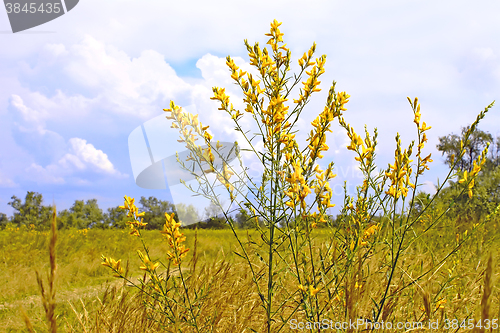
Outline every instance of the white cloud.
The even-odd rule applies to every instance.
[[[34,110],[26,106],[24,102],[20,96],[16,95],[12,95],[12,99],[11,102],[14,107],[18,110],[22,117],[25,122],[34,127],[34,130],[40,133],[40,134],[44,134],[44,130],[43,126],[46,118],[47,118],[47,113],[43,111],[38,110]],[[25,127],[21,127],[26,131],[27,130]]]
[[[50,165],[46,168],[43,167],[33,162],[30,166],[25,169],[26,173],[26,178],[34,181],[40,184],[64,184],[66,183],[63,177],[57,176],[58,170],[57,166],[53,165]]]
[[[96,148],[85,140],[80,138],[72,138],[68,141],[71,147],[70,152],[64,155],[57,163],[53,163],[44,167],[36,163],[32,163],[26,170],[25,178],[41,184],[63,184],[67,183],[66,179],[78,172],[89,170],[90,171],[112,176],[119,179],[128,178],[129,175],[120,173],[109,160],[107,155],[103,151]],[[73,182],[78,185],[86,185],[90,182],[85,179],[75,178]]]
[[[84,169],[87,165],[99,172],[116,176],[123,177],[123,175],[115,169],[113,165],[109,160],[107,155],[101,150],[96,149],[92,144],[86,142],[86,140],[78,138],[73,138],[69,140],[74,154],[66,154],[64,158],[60,160],[61,164],[70,161],[79,169]]]
[[[496,56],[492,48],[488,47],[479,47],[473,49],[473,54],[477,56],[480,59],[484,61],[490,59],[494,59],[497,57]]]
[[[11,104],[21,117],[22,123],[17,125],[26,131],[34,131],[40,134],[45,134],[45,125],[48,120],[73,121],[77,127],[80,120],[87,115],[89,106],[96,102],[80,95],[68,96],[58,89],[53,97],[49,98],[43,94],[37,91],[28,93],[24,98],[16,94],[11,94]],[[79,112],[71,113],[71,119],[69,119],[69,110],[74,110]]]
[[[162,109],[152,107],[158,98],[163,100],[167,97],[173,99],[183,94],[189,93],[190,85],[177,76],[173,68],[166,62],[161,54],[152,50],[143,50],[138,58],[132,58],[123,51],[96,39],[89,35],[85,35],[82,42],[71,47],[65,67],[66,72],[72,80],[92,89],[100,95],[115,114],[139,116],[143,118],[151,117]]]

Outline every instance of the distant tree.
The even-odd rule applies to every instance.
[[[118,228],[122,229],[127,227],[128,226],[126,222],[126,221],[130,221],[133,219],[128,217],[127,216],[127,210],[122,209],[117,206],[118,207],[109,208],[107,209],[107,213],[105,214],[105,218],[106,224],[113,228]]]
[[[188,206],[182,203],[180,203],[175,205],[175,209],[177,213],[177,215],[179,219],[183,224],[184,225],[196,223],[200,221],[200,216],[199,218],[198,210],[191,204]]]
[[[244,209],[241,209],[239,213],[237,213],[235,217],[235,221],[237,225],[238,228],[243,229],[250,229],[255,227],[255,223],[253,222],[251,217],[248,212]]]
[[[468,142],[465,142],[465,135],[470,126],[462,127],[461,131],[461,135],[451,134],[439,138],[439,144],[437,145],[437,149],[442,152],[442,156],[446,154],[446,159],[445,163],[452,167],[452,161],[454,159],[459,162],[455,165],[455,169],[467,170],[469,173],[472,169],[473,163],[481,153],[486,146],[488,142],[493,143],[493,138],[491,134],[480,130],[476,128],[469,137]],[[497,164],[497,167],[499,162],[498,153],[500,149],[498,141],[495,148],[495,145],[490,146],[495,153],[492,154],[495,155],[496,161],[490,159],[489,166]],[[460,145],[461,139],[464,144],[465,152],[462,158],[459,158],[460,152]]]
[[[497,136],[495,141],[490,145],[489,150],[489,157],[484,166],[486,170],[492,170],[498,168],[500,165],[500,135],[498,136]]]
[[[175,205],[167,201],[163,201],[151,196],[147,200],[145,197],[141,197],[140,202],[142,206],[139,210],[141,212],[145,212],[143,219],[144,223],[148,223],[145,228],[149,230],[154,229],[162,229],[166,221],[165,217],[165,213],[171,214],[173,212],[175,213]],[[176,213],[174,217],[178,222],[178,217]]]
[[[12,201],[8,203],[15,211],[11,221],[19,226],[23,225],[27,227],[32,224],[38,229],[48,229],[50,224],[50,215],[52,210],[52,206],[42,206],[43,200],[42,195],[36,192],[32,192],[28,191],[24,203],[18,198],[15,195],[11,197]]]
[[[222,214],[222,210],[221,209],[218,205],[211,201],[210,202],[209,206],[205,207],[204,212],[204,218],[206,219],[219,216]]]
[[[213,202],[211,201],[209,205],[210,206],[205,207],[205,214],[206,220],[205,218],[206,223],[205,227],[211,229],[222,229],[229,228],[229,225],[226,220],[222,213],[223,213],[220,207]]]
[[[98,206],[97,199],[89,199],[86,203],[82,200],[76,200],[72,207],[68,210],[61,211],[58,216],[58,223],[60,228],[75,228],[79,229],[92,228],[104,228],[108,227],[105,221],[105,217],[102,210]]]
[[[471,170],[473,161],[479,156],[488,142],[490,143],[486,162],[475,180],[472,198],[469,198],[466,184],[461,184],[457,181],[450,181],[448,186],[442,189],[425,214],[431,216],[435,212],[440,212],[448,210],[448,217],[455,221],[458,232],[463,232],[482,219],[493,212],[500,203],[500,137],[496,137],[496,143],[490,134],[476,129],[472,134],[470,142],[465,144],[466,152],[463,159],[459,160],[455,169]],[[451,157],[453,153],[457,159],[460,149],[460,140],[464,140],[464,136],[468,128],[462,128],[462,137],[453,134],[440,138],[440,145],[436,146],[447,156],[445,163],[451,166]],[[418,215],[426,205],[431,203],[431,195],[421,192],[416,195],[414,214]]]
[[[10,221],[6,214],[0,212],[0,230],[4,229],[7,223],[11,222]]]
[[[441,196],[441,200],[445,202],[450,202],[453,197],[455,202],[450,211],[451,215],[457,218],[458,224],[467,226],[471,222],[475,223],[490,214],[495,210],[496,206],[500,204],[500,167],[495,169],[481,174],[476,178],[472,198],[468,198],[468,191],[463,191],[465,186],[456,182],[451,182],[451,186],[445,188]]]

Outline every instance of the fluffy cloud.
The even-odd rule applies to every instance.
[[[73,138],[69,140],[72,147],[73,153],[66,154],[58,163],[65,166],[72,164],[78,168],[76,169],[84,169],[88,166],[98,172],[120,177],[126,177],[116,170],[113,165],[109,160],[107,155],[101,150],[96,149],[92,144],[86,142],[86,140],[78,138]]]
[[[161,54],[152,50],[143,50],[138,58],[131,58],[123,51],[97,40],[86,34],[81,43],[71,46],[64,68],[70,79],[94,91],[104,98],[106,102],[116,114],[127,115],[137,115],[144,118],[153,116],[159,110],[152,107],[158,99],[162,102],[166,97],[175,98],[189,92],[190,85],[177,76],[173,68],[166,62]]]
[[[115,177],[120,179],[130,177],[126,174],[123,174],[118,171],[109,160],[107,155],[103,151],[96,148],[85,140],[80,138],[72,138],[68,141],[71,147],[70,152],[66,154],[57,162],[44,167],[35,163],[33,163],[25,169],[26,173],[28,179],[35,181],[40,184],[66,184],[65,178],[73,175],[79,172],[87,170]],[[75,184],[88,184],[88,181],[76,178]]]

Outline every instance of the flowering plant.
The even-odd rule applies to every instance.
[[[301,72],[292,78],[286,74],[290,71],[291,53],[284,43],[280,23],[274,20],[268,33],[270,50],[244,41],[255,73],[248,73],[239,68],[229,55],[226,60],[231,77],[242,90],[246,107],[243,112],[234,108],[224,88],[214,87],[212,99],[220,103],[219,110],[227,113],[245,140],[246,150],[256,155],[264,171],[259,180],[249,176],[247,167],[240,171],[232,167],[220,150],[222,146],[199,120],[171,101],[169,109],[164,109],[181,135],[180,140],[191,151],[186,161],[177,161],[195,176],[200,185],[196,192],[210,199],[220,207],[240,247],[236,254],[246,260],[265,315],[267,332],[280,332],[293,315],[301,316],[310,322],[318,322],[326,316],[355,321],[362,315],[374,322],[390,320],[398,299],[405,297],[414,298],[412,288],[460,247],[460,243],[445,257],[417,276],[407,272],[413,267],[403,266],[406,251],[426,233],[436,227],[446,210],[425,229],[417,227],[427,209],[449,179],[457,175],[450,172],[431,201],[417,214],[413,214],[420,177],[432,162],[431,155],[422,156],[430,126],[421,121],[421,110],[417,98],[408,100],[412,108],[418,141],[413,141],[404,149],[397,133],[394,163],[376,173],[375,156],[378,134],[376,128],[372,136],[365,127],[364,138],[348,124],[343,115],[350,97],[347,92],[335,92],[336,81],[330,87],[325,107],[312,122],[306,148],[300,148],[295,136],[297,121],[314,93],[321,90],[319,78],[325,72],[326,54],[314,59],[316,43],[297,61]],[[327,149],[326,136],[334,119],[345,129],[350,142],[346,149],[353,151],[364,179],[354,195],[345,194],[343,208],[334,224],[326,209],[333,207],[330,181],[335,177],[333,161],[322,168],[319,163]],[[224,186],[233,205],[242,210],[247,209],[261,239],[245,241],[236,231],[230,208],[225,209],[214,189],[218,185]],[[187,251],[181,244],[185,239],[178,229],[181,224],[166,214],[167,222],[162,232],[167,236],[171,250],[166,257],[175,265],[179,265]],[[147,253],[139,254],[144,264],[141,268],[151,275],[149,289],[168,299],[162,285],[162,278],[155,274],[158,264],[150,260]],[[470,174],[464,173],[460,181],[471,197],[475,178],[484,163],[485,150]],[[243,116],[255,120],[259,132],[252,137],[239,125]],[[315,240],[318,227],[325,224],[329,241],[319,244]],[[104,259],[104,263],[122,277],[120,262]],[[197,328],[195,311],[189,297],[185,297],[193,324]],[[480,113],[467,134],[467,138],[494,103]],[[300,86],[298,98],[288,105],[292,88]],[[130,222],[132,234],[139,235],[140,221]],[[137,211],[127,198],[125,207],[132,214]],[[241,163],[240,146],[236,141],[233,148]],[[264,149],[257,149],[253,141],[257,137]],[[239,201],[238,195],[247,193],[243,190],[248,188],[248,195]],[[199,139],[205,142],[204,147],[195,143]],[[216,160],[223,160],[222,167],[216,166]],[[437,308],[443,308],[445,301],[440,300]],[[364,313],[359,305],[367,302]],[[194,174],[195,166],[204,172]],[[301,82],[304,73],[308,78]]]

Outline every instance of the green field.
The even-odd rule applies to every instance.
[[[145,317],[136,289],[123,285],[123,280],[112,277],[111,272],[101,265],[101,254],[128,262],[130,267],[129,275],[135,278],[141,276],[140,261],[135,250],[143,248],[139,238],[131,236],[124,230],[64,230],[58,232],[56,259],[57,263],[56,280],[56,316],[59,330],[63,332],[123,332],[156,331]],[[230,230],[184,230],[187,247],[191,249],[183,268],[189,273],[193,268],[196,238],[196,258],[195,277],[197,283],[207,283],[210,287],[202,309],[202,318],[212,321],[212,332],[239,332],[251,328],[259,332],[264,330],[265,314],[252,287],[251,275],[243,259],[233,253],[240,250]],[[35,269],[40,272],[46,284],[46,273],[49,269],[49,233],[11,228],[0,231],[0,257],[3,268],[0,272],[0,279],[5,282],[0,285],[0,332],[27,332],[19,306],[24,307],[37,333],[46,331],[45,317],[35,274]],[[428,294],[433,318],[474,318],[481,307],[485,271],[489,253],[496,257],[498,240],[496,226],[492,225],[490,232],[483,227],[453,255],[431,275],[420,282],[423,291]],[[454,246],[457,238],[444,228],[416,243],[404,255],[399,274],[414,276],[446,255],[450,245]],[[403,301],[393,308],[395,318],[418,319],[425,311],[424,296],[406,294]],[[164,259],[168,246],[159,231],[144,231],[143,236],[150,249],[152,259]],[[313,235],[314,246],[321,248],[332,236],[330,229],[317,229]],[[490,311],[496,318],[500,318],[498,284],[494,284],[490,300]],[[360,314],[369,315],[370,299],[359,297]],[[241,239],[254,239],[258,245],[257,232],[240,231]],[[493,280],[497,279],[500,268],[496,262],[493,269]],[[254,256],[257,267],[260,260]],[[375,284],[369,288],[377,289]]]

